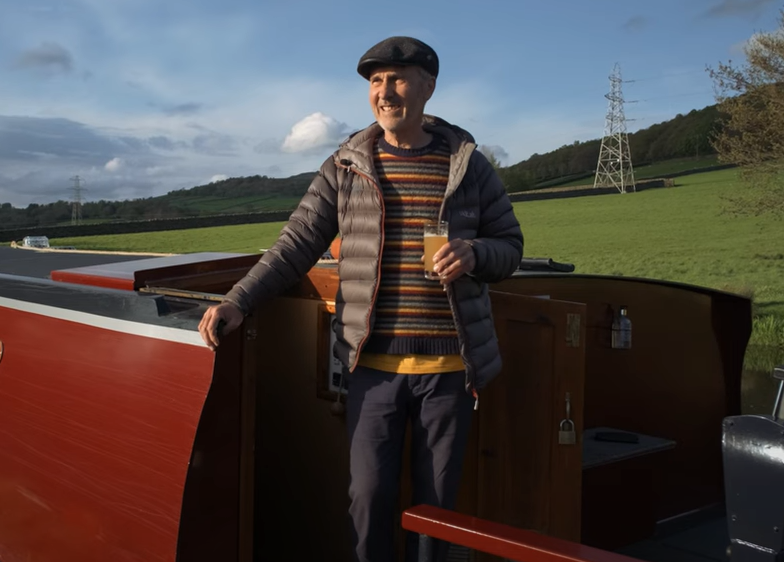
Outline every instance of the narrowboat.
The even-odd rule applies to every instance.
[[[102,257],[92,265],[64,266],[64,261],[41,276],[0,273],[0,562],[188,562],[293,560],[350,561],[347,527],[348,456],[343,411],[342,367],[331,357],[332,323],[337,286],[337,264],[325,259],[285,295],[261,305],[213,352],[202,343],[197,328],[200,319],[258,259],[259,255],[200,253],[152,258]],[[741,415],[741,374],[751,328],[751,301],[740,295],[660,280],[582,274],[548,260],[526,260],[512,277],[490,287],[504,370],[481,394],[464,463],[461,493],[454,514],[408,504],[408,474],[401,475],[401,529],[453,541],[452,560],[589,560],[609,562],[631,559],[633,545],[655,542],[667,527],[689,529],[704,521],[722,520],[726,507],[723,450],[724,420]],[[621,306],[633,325],[630,347],[614,343]],[[44,260],[52,254],[5,248]],[[692,560],[682,551],[670,560]]]

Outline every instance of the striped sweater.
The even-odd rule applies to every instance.
[[[434,134],[433,141],[422,149],[403,149],[390,145],[381,137],[375,142],[374,161],[384,198],[385,210],[385,241],[382,256],[382,271],[376,309],[376,318],[372,334],[365,349],[369,352],[398,355],[453,355],[459,353],[456,328],[446,295],[441,284],[435,281],[426,280],[421,259],[424,252],[423,227],[426,222],[437,220],[447,184],[450,164],[450,153],[446,140]]]

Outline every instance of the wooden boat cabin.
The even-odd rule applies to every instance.
[[[337,284],[336,265],[322,263],[286,295],[261,306],[213,353],[202,344],[196,328],[202,315],[257,261],[258,255],[194,254],[53,271],[49,280],[0,274],[0,562],[215,561],[278,560],[282,550],[288,560],[349,561],[347,538],[347,446],[342,408],[341,370],[330,354],[331,317]],[[491,289],[505,371],[483,393],[474,420],[457,512],[609,551],[653,535],[658,522],[723,504],[721,419],[740,413],[740,384],[744,354],[751,329],[751,305],[747,298],[697,287],[653,280],[523,270]],[[622,304],[634,326],[631,349],[614,348],[612,325]]]

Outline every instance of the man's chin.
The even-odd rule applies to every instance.
[[[388,132],[393,133],[397,132],[401,127],[401,121],[387,118],[377,119],[378,124],[380,125],[383,130]]]

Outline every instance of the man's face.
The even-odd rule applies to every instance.
[[[375,68],[369,78],[369,98],[371,106],[377,121],[385,131],[392,133],[402,133],[420,128],[425,105],[432,95],[435,87],[435,79],[426,77],[419,67],[411,66],[390,66]]]

